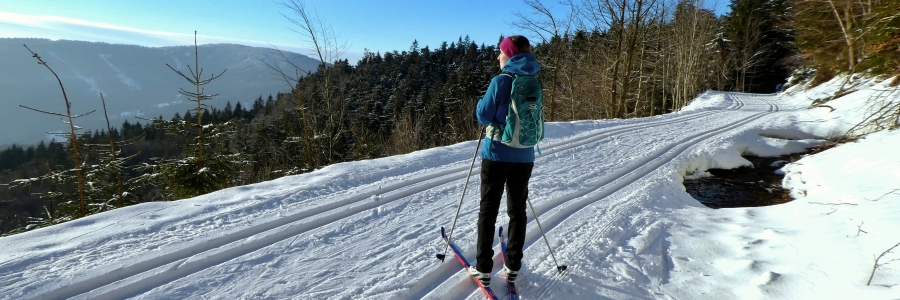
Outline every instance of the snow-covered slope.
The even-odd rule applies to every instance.
[[[900,133],[886,132],[786,165],[786,182],[801,198],[788,204],[762,208],[708,209],[684,192],[682,177],[712,168],[730,168],[750,164],[739,154],[776,155],[819,144],[812,129],[839,126],[825,120],[816,127],[802,121],[828,112],[806,110],[808,93],[795,90],[789,94],[770,95],[706,92],[682,112],[642,119],[548,123],[548,138],[540,145],[544,155],[537,159],[530,187],[531,200],[558,261],[569,269],[560,275],[534,221],[529,224],[519,292],[523,299],[689,299],[856,298],[879,299],[900,297],[900,262],[877,269],[871,286],[866,286],[875,256],[900,241],[900,196],[887,193],[900,186],[894,149],[900,145]],[[221,191],[183,201],[137,205],[14,236],[0,238],[0,299],[119,299],[126,298],[159,299],[205,298],[232,299],[480,299],[484,297],[454,259],[441,263],[433,257],[444,250],[439,227],[451,226],[476,143],[472,141],[393,157],[333,165],[315,172]],[[463,204],[453,240],[473,259],[479,178],[477,162]],[[503,297],[502,280],[496,280],[494,289]],[[500,258],[495,255],[495,275],[500,275]],[[899,250],[880,260],[900,259]],[[498,226],[508,222],[502,207]]]

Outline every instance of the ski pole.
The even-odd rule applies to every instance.
[[[469,171],[467,176],[465,182],[462,194],[454,220],[451,227],[450,233],[448,237],[444,252],[436,255],[437,259],[441,260],[441,262],[444,262],[446,252],[450,245],[455,227],[461,208],[467,187],[474,165],[476,159],[482,142],[482,136],[484,132],[484,125],[479,133],[479,137],[477,140],[475,152],[473,156]]]
[[[533,208],[533,206],[531,203],[530,198],[526,198],[529,206],[535,218],[535,220],[541,232],[543,239],[544,239],[555,265],[556,265],[559,273],[561,273],[567,269],[567,265],[559,265],[557,261],[550,245],[540,223],[538,219],[538,216]]]

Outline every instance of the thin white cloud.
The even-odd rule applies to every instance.
[[[5,12],[0,12],[0,33],[1,37],[38,37],[54,39],[72,39],[91,38],[95,41],[134,44],[154,47],[183,45],[193,42],[193,33],[176,33],[143,29],[48,15],[37,16]],[[306,48],[294,45],[272,43],[261,41],[221,37],[198,34],[198,40],[205,44],[214,43],[226,43],[268,47],[273,44],[281,48],[302,49],[309,50]],[[34,36],[34,34],[41,34],[46,36]]]
[[[193,44],[193,33],[177,33],[136,28],[49,15],[27,15],[0,11],[0,38],[45,38],[53,40],[63,39],[138,45],[153,47],[176,46]],[[197,39],[202,44],[211,44],[226,43],[269,48],[274,47],[279,49],[308,55],[313,53],[310,48],[298,45],[243,39],[212,36],[198,34]],[[361,51],[350,51],[345,54],[353,63],[364,55]]]
[[[59,30],[64,32],[73,31],[79,31],[73,29],[85,29],[90,31],[87,34],[91,31],[127,33],[132,35],[152,37],[155,42],[162,40],[167,40],[173,42],[186,40],[192,37],[190,34],[185,34],[148,30],[95,22],[70,18],[46,15],[36,16],[5,12],[0,12],[0,23],[6,23],[12,25],[17,25],[36,29]],[[15,35],[15,31],[9,33]]]

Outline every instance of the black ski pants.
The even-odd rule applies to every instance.
[[[495,226],[499,211],[502,196],[505,186],[507,191],[507,209],[510,220],[507,229],[508,234],[507,253],[507,267],[517,271],[521,268],[522,250],[524,243],[527,220],[526,209],[528,193],[528,182],[531,176],[534,163],[524,163],[498,162],[482,159],[481,170],[481,193],[480,210],[478,220],[478,234],[476,264],[476,268],[479,272],[490,273],[493,267],[493,258],[494,253],[492,248],[494,237],[498,236]]]

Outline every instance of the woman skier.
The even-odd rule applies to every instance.
[[[481,196],[478,220],[477,258],[476,263],[467,270],[485,286],[489,286],[494,254],[492,247],[495,234],[495,225],[504,188],[507,192],[507,211],[509,216],[507,256],[503,269],[509,281],[515,281],[522,264],[523,250],[527,220],[526,209],[528,193],[528,184],[534,164],[534,148],[515,148],[502,144],[494,133],[488,132],[482,142],[481,159]],[[476,112],[479,123],[483,125],[505,125],[509,107],[513,76],[535,76],[541,67],[532,53],[528,39],[523,36],[517,35],[503,39],[499,46],[500,52],[497,58],[502,74],[493,78],[484,96],[478,103]]]

